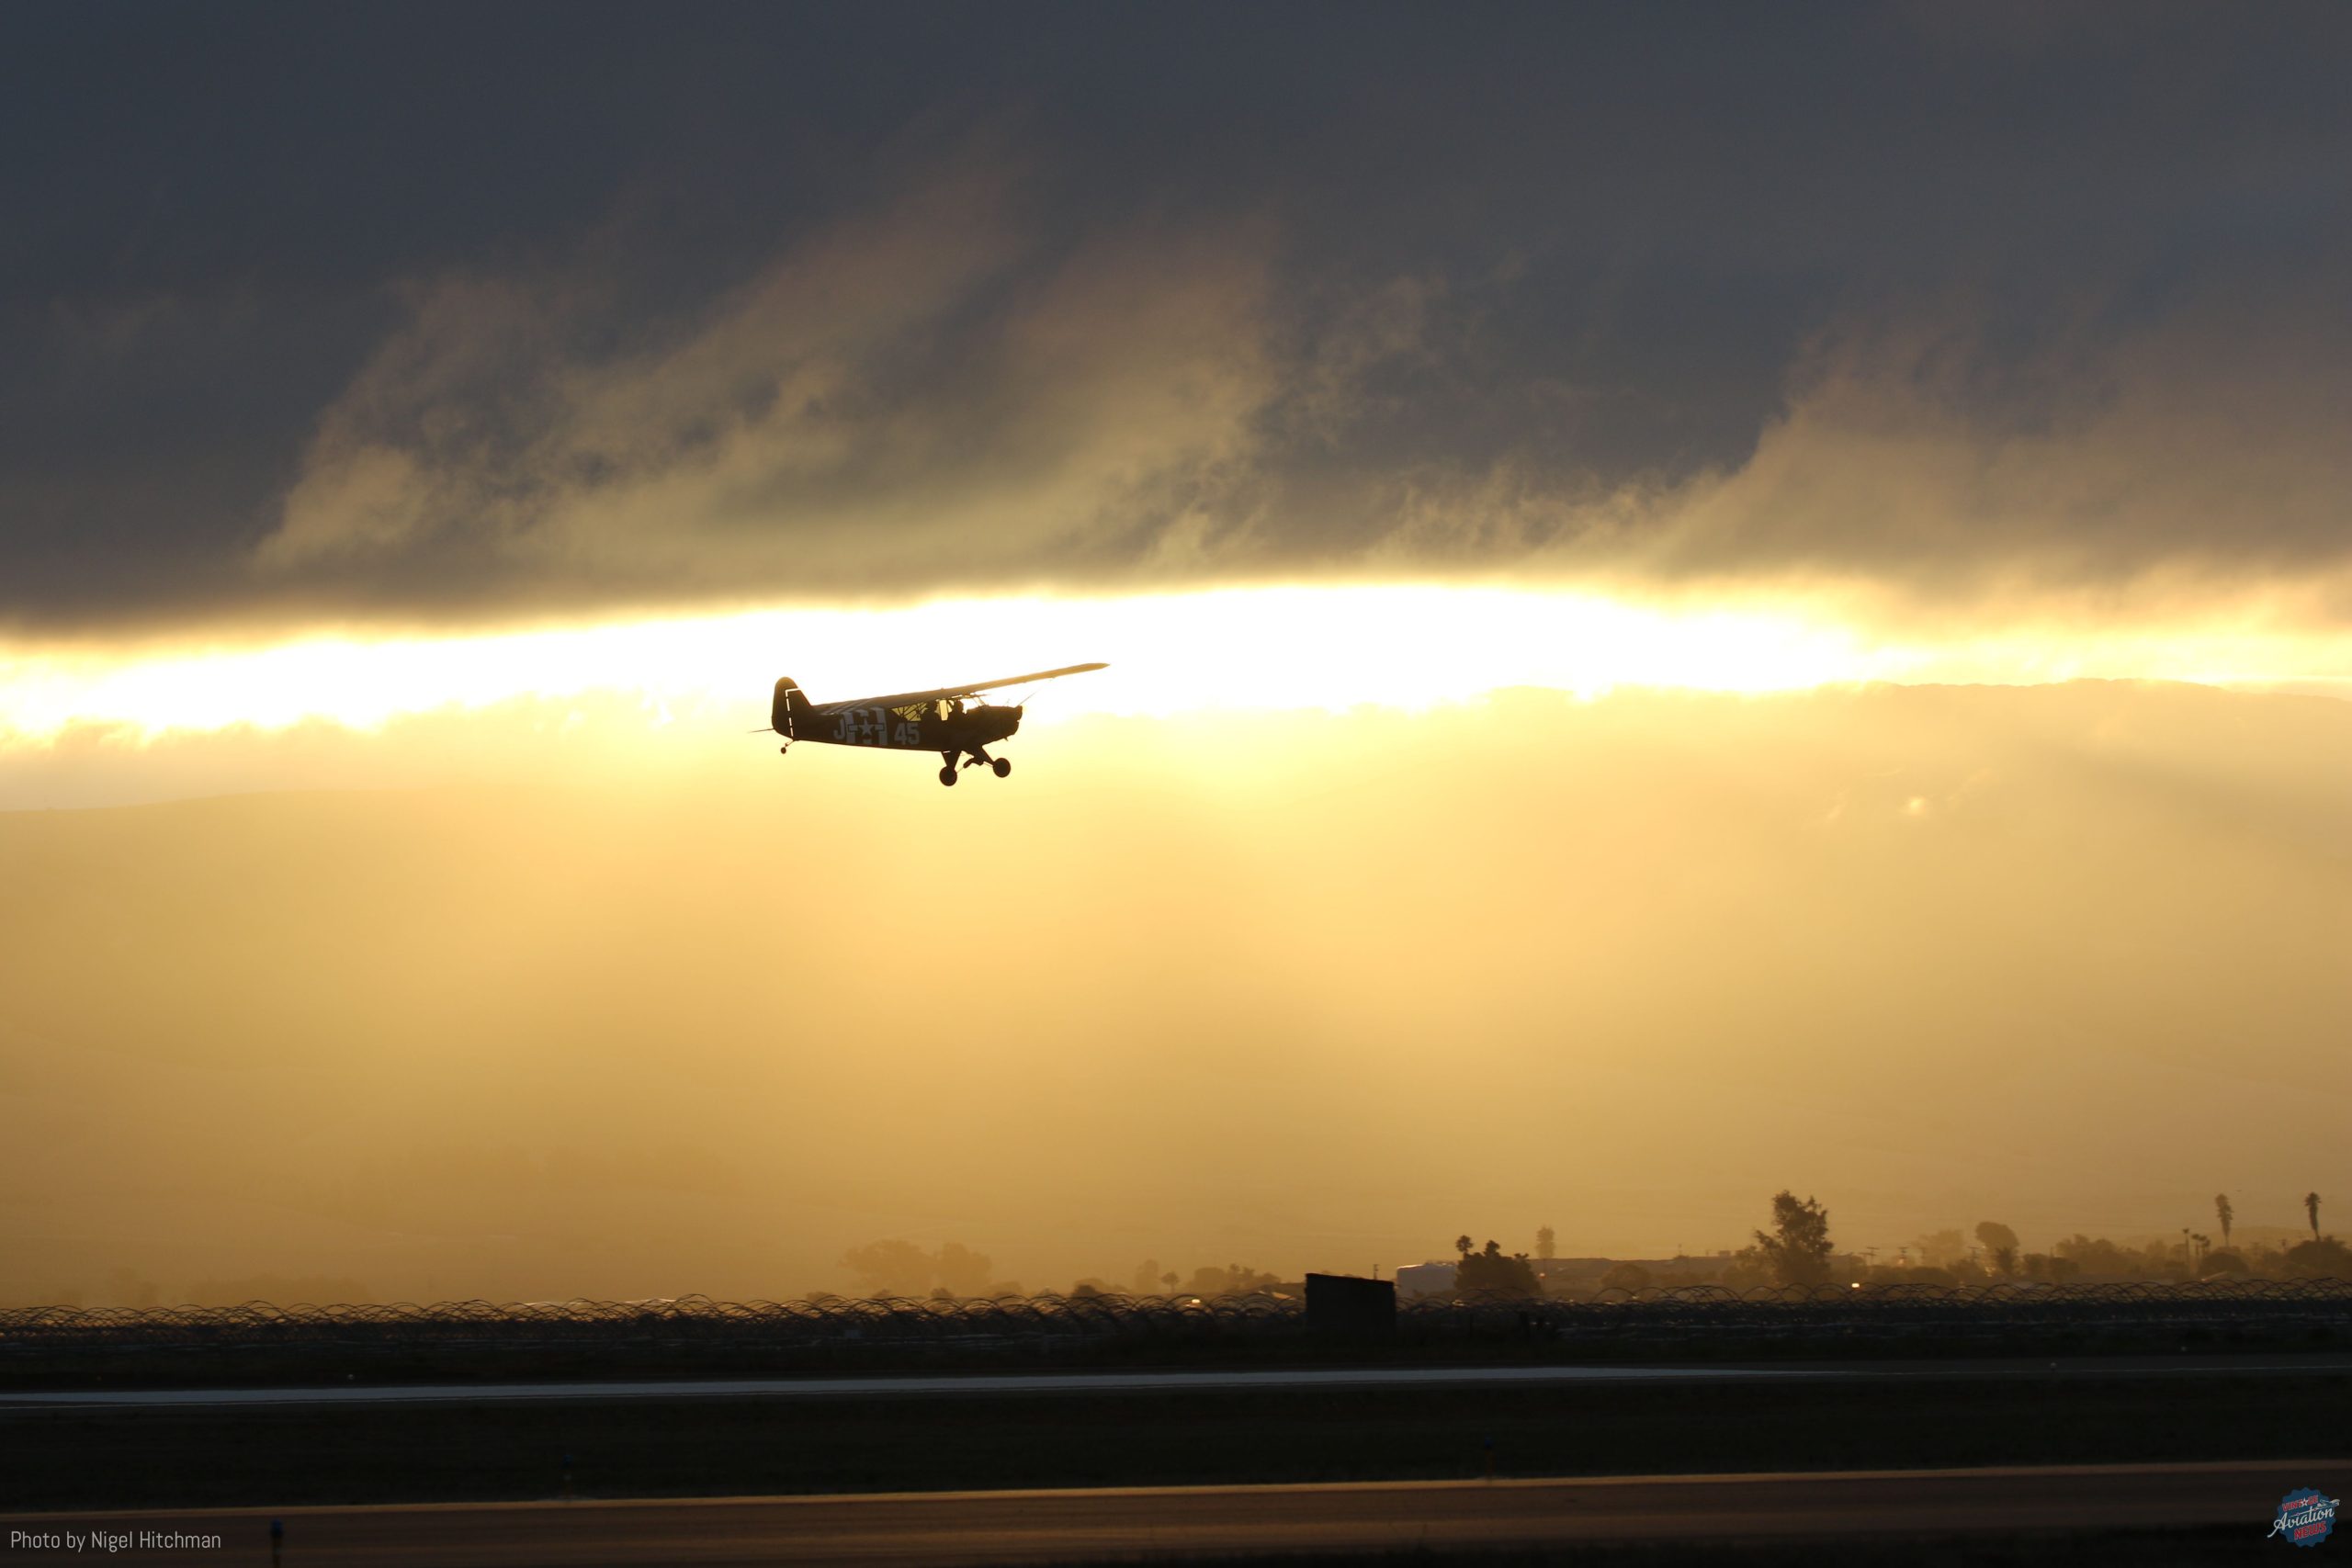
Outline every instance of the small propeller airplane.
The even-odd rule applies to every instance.
[[[939,752],[944,761],[937,777],[943,785],[955,785],[962,767],[986,763],[1000,778],[1011,773],[1011,760],[990,756],[986,747],[1016,733],[1023,713],[1023,705],[966,704],[984,693],[1108,668],[1105,663],[1091,662],[967,685],[817,705],[790,676],[777,680],[774,690],[771,728],[759,732],[784,736],[783,753],[796,741]]]

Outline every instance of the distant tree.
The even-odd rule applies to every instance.
[[[939,1287],[953,1296],[960,1298],[978,1297],[987,1293],[992,1271],[991,1259],[954,1242],[941,1245],[932,1260],[933,1274]]]
[[[1994,1272],[2004,1278],[2014,1276],[2018,1250],[2018,1237],[2011,1228],[1996,1222],[1984,1221],[1976,1225],[1975,1232],[1979,1244],[1984,1248]]]
[[[1773,1232],[1755,1231],[1756,1245],[1770,1266],[1775,1280],[1783,1285],[1818,1285],[1827,1282],[1831,1248],[1826,1211],[1811,1196],[1801,1201],[1786,1189],[1773,1197]]]
[[[2315,1241],[2319,1239],[2319,1225],[2318,1215],[2321,1199],[2315,1190],[2306,1194],[2303,1200],[2309,1224]]]
[[[1541,1226],[1536,1234],[1536,1257],[1543,1260],[1552,1260],[1555,1255],[1555,1235],[1552,1226]]]
[[[1960,1261],[1968,1254],[1968,1244],[1958,1229],[1945,1229],[1921,1237],[1913,1245],[1925,1266],[1948,1268]]]
[[[1719,1269],[1716,1280],[1730,1291],[1744,1292],[1774,1283],[1773,1265],[1760,1247],[1751,1246],[1741,1249]]]
[[[1173,1294],[1180,1282],[1180,1276],[1173,1270],[1169,1270],[1159,1276],[1159,1281],[1167,1293]]]
[[[957,1243],[949,1241],[932,1253],[902,1239],[887,1239],[844,1252],[841,1261],[856,1279],[860,1292],[868,1296],[919,1297],[942,1294],[957,1298],[978,1297],[991,1292],[992,1260]]]
[[[1236,1263],[1221,1269],[1210,1265],[1195,1269],[1187,1293],[1203,1297],[1229,1294],[1240,1294],[1271,1290],[1282,1282],[1277,1275]]]
[[[1457,1237],[1455,1245],[1458,1253],[1465,1257],[1471,1253],[1476,1244],[1468,1235],[1464,1234]]]
[[[2202,1269],[2209,1276],[2218,1274],[2245,1275],[2253,1272],[2246,1259],[2235,1250],[2224,1247],[2211,1251],[2203,1259]]]
[[[2146,1268],[2143,1258],[2106,1238],[2091,1238],[2079,1233],[2056,1243],[2053,1251],[2058,1258],[2074,1263],[2077,1274],[2091,1278],[2129,1279],[2142,1277]]]
[[[1463,1247],[1454,1287],[1462,1294],[1487,1294],[1527,1300],[1541,1295],[1540,1286],[1526,1254],[1504,1255],[1497,1242],[1489,1238],[1482,1251],[1474,1252]]]
[[[862,1293],[870,1296],[922,1296],[933,1282],[933,1264],[931,1256],[914,1244],[899,1239],[887,1239],[846,1251],[840,1261],[853,1274]]]
[[[2297,1277],[2321,1279],[2352,1280],[2352,1250],[2335,1237],[2330,1235],[2299,1243],[2285,1252],[2284,1260],[2289,1269]]]
[[[2224,1248],[2228,1248],[2233,1220],[2233,1207],[2226,1192],[2216,1194],[2214,1201],[2215,1210]]]

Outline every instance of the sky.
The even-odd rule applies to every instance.
[[[1155,942],[1181,953],[1218,925],[1235,891],[1188,875],[1326,829],[1301,772],[1375,773],[1392,756],[1424,784],[1362,824],[1363,863],[1442,852],[1449,822],[1497,809],[1535,834],[1533,797],[1495,807],[1480,780],[1521,774],[1650,821],[1612,767],[1684,815],[1661,818],[1655,863],[1614,863],[1589,891],[1631,919],[1672,920],[1661,888],[1705,876],[1677,846],[1729,831],[1748,867],[1707,905],[1770,921],[1751,887],[1836,931],[1853,912],[1779,836],[1886,790],[1900,826],[1932,832],[2030,776],[2041,858],[2004,858],[2018,897],[2064,903],[2080,875],[2138,888],[2149,867],[2199,868],[2177,891],[2270,929],[2258,893],[2297,912],[2280,953],[2344,934],[2341,698],[2352,690],[2352,17],[2338,6],[20,6],[0,20],[0,814],[16,855],[85,855],[82,872],[16,878],[6,919],[39,926],[56,886],[112,884],[155,821],[250,796],[223,840],[249,846],[254,879],[121,920],[173,966],[248,917],[283,941],[300,907],[345,942],[312,960],[324,997],[379,995],[384,976],[449,956],[361,903],[312,907],[272,857],[372,855],[457,797],[490,843],[545,819],[578,836],[540,850],[597,866],[635,800],[947,863],[925,899],[1002,909],[1047,970],[1082,950],[1122,982],[1034,1048],[1119,1052],[1128,998],[1201,989],[1220,1020],[1255,964],[1287,964],[1240,1060],[1296,1074],[1295,1109],[1365,1074],[1305,1043],[1350,1001],[1317,930],[1359,931],[1355,902],[1312,903],[1217,963],[1101,948],[1102,923],[1191,912]],[[1112,669],[1039,691],[1011,754],[1023,771],[944,796],[920,763],[824,752],[779,759],[742,732],[766,721],[767,688],[791,673],[820,699],[1104,660]],[[184,1019],[191,1040],[104,991],[119,934],[60,923],[56,974],[81,976],[1,1010],[22,1071],[60,1053],[115,1063],[230,1047],[277,1015],[251,978]],[[1525,931],[1582,931],[1576,892],[1527,905],[1512,854],[1487,846],[1467,882],[1396,918],[1433,992],[1497,1044],[1532,1004],[1497,999],[1483,953],[1440,908],[1512,910]],[[481,1006],[312,1046],[401,1060],[434,1030],[516,1054],[552,1053],[561,964]],[[794,873],[801,897],[864,910],[836,955],[873,981],[962,975],[951,930]],[[2054,1188],[2120,1227],[2175,1230],[2166,1167],[2111,1183],[2090,1157],[1988,1196],[2019,1217]],[[2299,1083],[2340,1109],[2348,1085],[2300,1043],[2347,1021],[2322,968],[2279,976],[2278,1056],[2245,1081]],[[2053,1083],[2114,1049],[2137,982],[2110,964],[2067,968]],[[1091,913],[1059,904],[1080,837],[1193,828],[1194,860],[1146,857]],[[1030,1276],[1125,1269],[1112,1233],[1057,1250],[1023,1226],[1033,1170],[978,1224]],[[1825,1160],[1888,1234],[1949,1214],[1967,1184]],[[691,1143],[609,1121],[628,1097],[590,1095],[568,1122],[515,1124],[516,1156]],[[145,1258],[135,1203],[51,1239],[62,1249],[14,1291]],[[1343,1195],[1250,1233],[1261,1262],[1300,1259],[1340,1210],[1402,1257],[1417,1235]],[[730,1280],[807,1289],[835,1248],[875,1238],[831,1221]],[[431,906],[523,911],[533,877],[463,856]],[[1612,1246],[1661,1249],[1768,1172],[1603,1231]],[[1722,1015],[1782,985],[1719,942],[1690,957]],[[1846,1047],[1849,1123],[1884,1121],[1935,1080],[1929,1066],[1866,1093]],[[2203,975],[2217,931],[2186,915],[2132,950]],[[2051,972],[1952,935],[1954,972],[2025,990]],[[318,1273],[239,1220],[220,1273]],[[1210,1248],[1238,1198],[1135,1200]],[[1563,970],[1556,1007],[1627,1019],[1622,977]],[[1107,1072],[1071,1101],[1089,1135],[1129,1113],[1140,1089]],[[1609,1060],[1630,1105],[1646,1084],[1629,1046],[1556,1043],[1546,1060]],[[733,887],[717,836],[680,844],[683,883]],[[594,1248],[554,1248],[511,1289],[561,1292]],[[1380,1081],[1385,1147],[1418,1135],[1407,1075]],[[1019,1084],[990,1092],[1024,1147],[1052,1141]],[[379,1290],[456,1289],[457,1266],[380,1266]],[[330,852],[271,815],[356,812]],[[734,952],[738,929],[679,908],[676,941]],[[127,1067],[26,1089],[96,1106]],[[952,1082],[954,1029],[896,1047]],[[419,1083],[445,1109],[471,1094],[434,1051]],[[2097,846],[2118,820],[2143,834],[2122,881]],[[1059,819],[1021,797],[1065,766],[1091,791],[1056,795]],[[663,899],[659,864],[633,863],[626,902]],[[1733,798],[1712,793],[1727,749],[1753,749]],[[1688,731],[1670,767],[1631,737]]]
[[[709,6],[689,27],[639,7],[31,8],[11,17],[2,159],[15,212],[0,253],[0,622],[19,643],[153,634],[265,636],[322,624],[482,626],[694,607],[1435,578],[1836,596],[1851,619],[1927,618],[1943,634],[2031,605],[2072,619],[2261,614],[2340,650],[2352,220],[2341,189],[2352,139],[2338,85],[2352,30],[2338,6],[1918,6],[1406,7],[1018,7],[922,17],[844,7]]]

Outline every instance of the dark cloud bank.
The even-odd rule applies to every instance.
[[[2338,7],[1363,7],[593,8],[19,9],[0,57],[0,619],[29,631],[260,613],[477,615],[661,601],[1430,570],[1854,578],[1910,588],[2299,580],[2342,566],[2352,484],[2352,16]]]

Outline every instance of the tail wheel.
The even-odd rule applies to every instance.
[[[1008,759],[1000,758],[992,760],[991,766],[996,775],[1001,778],[1007,777],[1012,770],[1012,761]]]
[[[957,781],[957,771],[952,764],[942,768],[938,773],[939,781],[944,786],[954,786]]]

